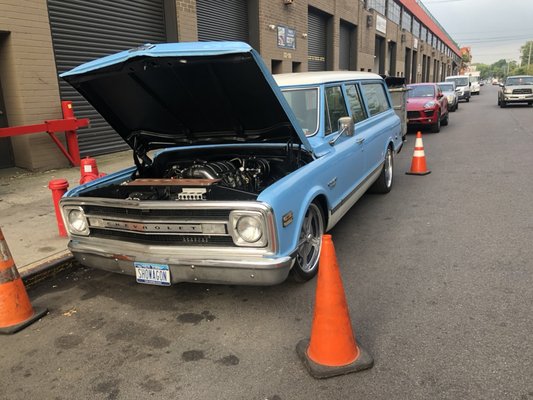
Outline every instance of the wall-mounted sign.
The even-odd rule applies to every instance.
[[[280,48],[296,50],[296,33],[295,29],[284,26],[279,26],[278,24],[277,29],[277,46]]]
[[[387,22],[385,18],[379,15],[376,15],[376,31],[378,31],[384,34],[386,34]]]

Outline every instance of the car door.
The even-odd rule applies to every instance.
[[[361,128],[365,130],[365,161],[366,175],[369,175],[381,166],[384,159],[387,141],[389,137],[392,128],[391,124],[390,111],[392,108],[386,93],[386,89],[382,82],[374,81],[370,81],[361,83],[361,88],[367,111],[369,117]]]
[[[342,84],[338,84],[324,87],[324,139],[331,144],[335,165],[331,166],[332,175],[327,187],[331,188],[330,196],[334,211],[342,206],[349,207],[351,202],[349,201],[358,185],[364,180],[365,176],[364,141],[361,134],[355,130],[355,135],[351,136],[343,135],[339,136],[338,125],[338,119],[342,117],[350,116],[346,100],[347,94]],[[349,92],[352,96],[354,92]]]

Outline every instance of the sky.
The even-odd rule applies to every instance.
[[[471,47],[472,63],[478,63],[491,64],[502,59],[519,61],[520,53],[520,47],[529,40],[533,40],[533,0],[418,0],[427,8],[440,24],[460,47]]]

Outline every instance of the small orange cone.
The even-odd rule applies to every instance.
[[[46,309],[34,310],[31,304],[24,285],[12,257],[2,232],[0,228],[0,333],[11,334],[16,332],[24,328],[45,315],[49,311]]]
[[[319,267],[314,314],[310,340],[306,339],[300,341],[296,348],[297,353],[311,375],[316,378],[326,378],[350,373],[371,368],[373,364],[373,359],[369,354],[357,345],[353,332],[346,300],[331,235],[323,235]]]
[[[411,165],[411,168],[409,172],[406,172],[406,174],[411,175],[426,175],[432,172],[427,169],[425,156],[423,143],[422,139],[422,135],[420,131],[418,131],[416,137],[414,152]]]

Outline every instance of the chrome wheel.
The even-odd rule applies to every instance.
[[[300,234],[295,265],[293,269],[297,280],[304,281],[311,279],[317,272],[321,246],[321,241],[324,230],[324,223],[321,209],[313,202],[307,210],[302,226]]]
[[[384,168],[385,180],[385,185],[388,189],[392,186],[393,172],[393,160],[392,151],[389,147],[386,155]]]

